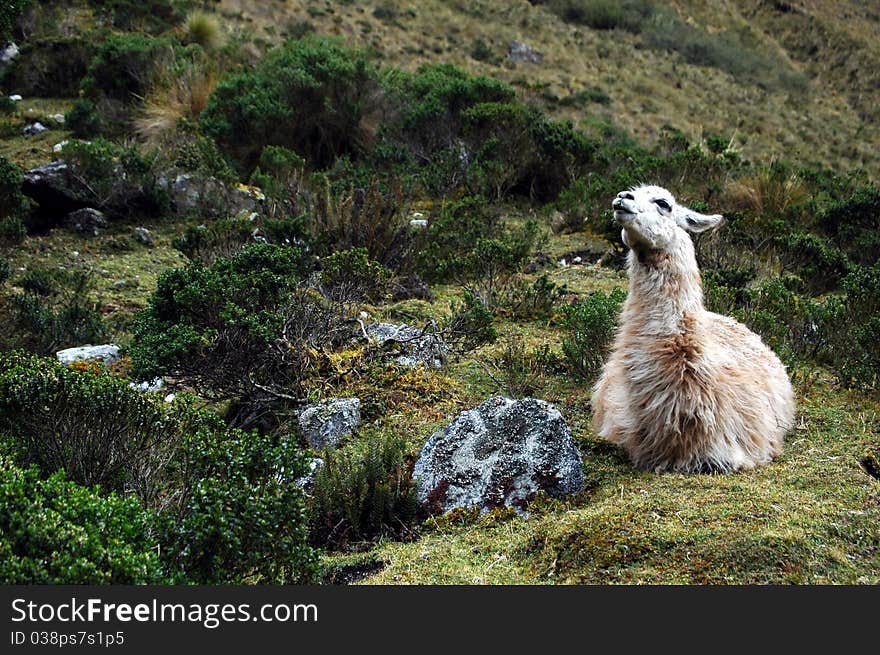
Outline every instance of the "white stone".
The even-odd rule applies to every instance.
[[[114,344],[105,344],[94,346],[90,345],[70,348],[56,352],[57,359],[64,365],[69,365],[78,361],[88,361],[101,360],[106,367],[120,360],[119,354],[120,350],[119,346]]]

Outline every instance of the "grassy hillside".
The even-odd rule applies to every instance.
[[[83,583],[637,584],[880,584],[880,150],[880,13],[868,2],[516,0],[335,2],[325,1],[56,0],[29,4],[11,31],[23,52],[0,78],[1,94],[21,93],[21,101],[0,101],[0,480],[11,506],[0,518],[0,581]],[[798,418],[779,459],[759,470],[728,475],[663,475],[643,472],[591,429],[590,389],[614,326],[619,291],[627,287],[623,245],[608,207],[616,192],[641,180],[664,184],[685,204],[727,217],[722,229],[695,238],[708,308],[742,320],[781,356],[797,394]],[[427,437],[457,416],[498,394],[545,399],[560,409],[584,458],[585,490],[564,500],[535,497],[525,516],[508,509],[427,516],[413,510],[411,468]],[[103,210],[108,223],[93,234],[66,226],[67,211],[22,196],[22,171],[57,159],[68,161],[81,204]],[[398,366],[383,349],[351,336],[371,321],[406,323],[447,338],[454,352],[440,369]],[[298,432],[297,410],[307,403],[351,395],[361,399],[362,425],[334,451],[314,451]],[[121,362],[61,369],[51,359],[60,348],[113,341],[124,348]],[[307,494],[291,483],[314,455],[330,461]],[[179,175],[208,185],[195,200],[172,191]],[[128,384],[159,375],[169,386],[146,397]],[[61,508],[51,522],[32,520],[44,495]],[[89,545],[86,552],[50,553],[69,534]],[[525,42],[539,61],[511,61],[511,42]],[[112,505],[125,508],[117,525],[107,527],[94,519]],[[45,435],[57,433],[72,447],[53,452]],[[23,132],[37,120],[50,129],[31,137]],[[64,568],[68,554],[89,566]],[[138,240],[139,227],[147,227],[154,242]]]
[[[456,2],[302,2],[298,1],[259,3],[223,0],[218,10],[234,24],[258,31],[269,43],[310,30],[342,36],[348,42],[373,48],[380,62],[411,69],[437,60],[450,61],[478,73],[501,79],[515,86],[525,97],[543,104],[554,116],[571,118],[587,129],[598,129],[605,121],[619,125],[645,143],[656,143],[661,126],[672,125],[697,142],[711,132],[725,136],[749,159],[815,162],[847,168],[865,166],[875,178],[880,173],[878,103],[880,92],[880,13],[868,3],[795,0],[791,2],[733,1],[636,2],[631,5],[656,7],[668,15],[638,21],[658,34],[692,41],[693,57],[652,45],[649,37],[622,29],[596,29],[565,16],[581,5],[624,5],[628,3],[496,1]],[[523,41],[544,54],[542,63],[512,62],[507,53],[513,40]],[[728,72],[730,61],[744,60],[748,69]],[[611,24],[632,12],[613,10]],[[705,53],[707,40],[716,44],[718,51]],[[680,23],[692,28],[681,36]],[[780,70],[788,81],[773,79]]]

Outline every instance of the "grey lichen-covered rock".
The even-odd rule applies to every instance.
[[[29,170],[24,173],[22,188],[23,193],[36,201],[42,208],[70,212],[88,205],[92,199],[93,195],[81,179],[74,175],[68,163],[63,160],[56,160]]]
[[[574,443],[569,428],[558,410],[551,404],[541,400],[529,398],[517,400],[494,396],[475,409],[463,412],[449,425],[433,434],[422,449],[413,471],[419,502],[431,512],[445,512],[453,509],[479,507],[482,511],[507,505],[522,511],[527,502],[541,491],[556,497],[579,492],[584,484],[581,456]]]
[[[369,339],[381,346],[394,358],[396,362],[404,366],[415,367],[422,365],[431,368],[438,368],[442,366],[450,353],[450,347],[435,334],[405,324],[373,323],[365,326],[364,328]]]
[[[49,128],[38,121],[36,121],[30,124],[29,124],[23,128],[22,133],[26,136],[33,136],[49,130]]]
[[[162,390],[165,386],[165,380],[161,377],[157,377],[150,380],[139,382],[133,382],[129,383],[129,386],[134,389],[143,393],[154,393]]]
[[[103,212],[92,208],[84,208],[69,213],[65,218],[62,224],[65,228],[73,230],[81,234],[92,236],[98,236],[101,229],[107,227],[108,223]]]
[[[18,57],[20,50],[16,43],[10,42],[0,48],[0,71],[3,71],[7,67]]]
[[[298,419],[300,430],[311,447],[318,450],[335,447],[346,436],[354,431],[360,423],[360,400],[356,398],[339,398],[325,401],[309,406],[300,411]]]
[[[513,40],[508,47],[508,58],[512,61],[518,63],[525,62],[539,64],[543,61],[543,53],[527,44],[517,40]]]
[[[90,345],[70,348],[56,352],[57,359],[64,365],[69,365],[78,361],[87,361],[100,360],[106,367],[120,360],[120,349],[118,345],[112,344],[96,345],[95,347]]]

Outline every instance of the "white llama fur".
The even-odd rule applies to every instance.
[[[795,396],[786,371],[776,354],[745,326],[731,318],[707,311],[703,304],[702,285],[691,239],[685,230],[697,233],[719,225],[721,215],[704,215],[677,204],[670,192],[658,186],[640,186],[620,193],[612,204],[628,248],[629,288],[615,342],[592,395],[594,429],[602,437],[621,446],[637,466],[650,470],[689,473],[716,471],[731,472],[766,464],[782,452],[783,437],[794,424]]]

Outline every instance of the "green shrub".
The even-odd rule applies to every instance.
[[[145,513],[134,498],[122,498],[115,495],[99,495],[98,490],[88,489],[67,481],[61,471],[43,479],[36,467],[18,468],[8,456],[0,455],[0,542],[0,583],[5,584],[161,584],[167,582],[157,555],[157,545],[150,533],[150,515]]]
[[[563,324],[565,335],[562,340],[562,349],[567,364],[571,372],[588,381],[592,381],[598,376],[613,339],[621,306],[626,296],[624,289],[616,288],[607,294],[599,290],[587,298],[563,308]]]
[[[11,274],[11,266],[7,259],[0,257],[0,284],[4,283],[10,278]]]
[[[254,243],[255,224],[249,220],[241,219],[220,219],[207,225],[189,226],[181,237],[174,240],[173,246],[190,260],[206,265],[210,265],[218,259],[231,257],[238,253],[245,246],[250,243]]]
[[[293,440],[276,441],[270,436],[226,428],[218,418],[202,413],[199,427],[184,434],[175,458],[169,465],[169,487],[172,493],[167,506],[157,519],[156,527],[167,569],[178,583],[215,584],[238,584],[246,582],[268,584],[299,584],[313,581],[317,568],[316,554],[307,544],[307,520],[302,490],[293,481],[306,473],[306,465]]]
[[[44,280],[32,279],[26,283],[40,290],[28,290],[11,296],[9,302],[11,314],[6,329],[0,328],[0,345],[8,349],[17,348],[26,348],[42,354],[50,354],[63,347],[75,346],[85,343],[99,343],[109,330],[89,293],[92,282],[90,274],[83,271],[64,272],[59,270],[49,273]]]
[[[484,302],[469,290],[464,289],[461,299],[451,301],[452,316],[442,324],[442,333],[444,341],[460,354],[474,349],[484,344],[495,341],[498,335],[494,325],[494,317],[492,311],[486,306]]]
[[[845,254],[814,234],[808,233],[795,233],[779,239],[780,257],[784,270],[797,274],[812,294],[836,290],[851,268],[849,260]]]
[[[874,265],[880,258],[880,188],[872,184],[858,188],[846,197],[829,203],[819,215],[820,226],[834,241],[842,249],[857,263],[868,266]]]
[[[131,347],[132,373],[142,380],[169,373],[207,397],[219,400],[237,399],[239,415],[230,419],[238,425],[250,425],[271,405],[303,393],[303,384],[314,369],[318,352],[334,348],[351,336],[347,304],[328,300],[299,282],[312,270],[311,258],[298,249],[267,244],[250,244],[229,259],[218,259],[208,267],[197,263],[162,273],[148,306],[135,320]]]
[[[533,349],[527,349],[522,338],[510,338],[505,340],[502,350],[492,357],[481,363],[484,370],[498,391],[511,398],[520,398],[532,395],[539,388],[542,375],[553,357],[547,345]]]
[[[27,208],[27,201],[21,190],[23,174],[19,167],[4,157],[0,157],[0,246],[17,244],[24,237],[23,226],[20,220]]]
[[[84,98],[78,98],[70,111],[65,114],[65,125],[76,137],[83,138],[89,138],[101,133],[103,129],[103,122],[101,117],[94,102]]]
[[[151,477],[153,470],[149,460],[161,461],[163,454],[172,450],[177,437],[176,425],[166,417],[162,407],[145,395],[130,387],[126,381],[113,375],[77,371],[51,359],[20,353],[0,355],[0,433],[9,436],[15,454],[23,465],[36,464],[42,471],[49,473],[63,469],[74,482],[87,486],[99,484],[106,490],[133,491],[146,503],[154,497],[156,481]]]
[[[369,258],[365,248],[354,248],[349,250],[334,253],[324,258],[321,263],[322,267],[320,279],[322,285],[328,295],[353,298],[364,298],[376,303],[381,302],[388,298],[394,275],[392,271]]]
[[[3,77],[4,88],[14,89],[19,93],[28,97],[76,97],[82,80],[85,75],[93,53],[92,47],[87,38],[75,37],[56,37],[34,40],[28,40],[22,44],[20,53]]]
[[[498,216],[490,211],[483,197],[474,196],[443,204],[437,214],[431,217],[421,249],[417,255],[420,274],[427,279],[434,281],[447,281],[463,273],[467,264],[467,258],[479,238],[489,238],[500,231]]]
[[[412,536],[418,509],[414,484],[411,477],[411,463],[407,459],[406,442],[393,432],[368,438],[339,449],[325,452],[325,463],[316,473],[309,512],[312,543],[332,548],[340,548],[385,536],[399,538]]]
[[[344,48],[338,40],[310,36],[300,40],[287,42],[264,57],[253,71],[235,74],[219,83],[202,115],[201,125],[242,173],[249,174],[264,148],[269,145],[284,146],[305,157],[316,168],[325,168],[341,155],[361,152],[365,135],[360,126],[376,90],[376,74],[363,52]],[[288,126],[279,131],[278,125]]]

